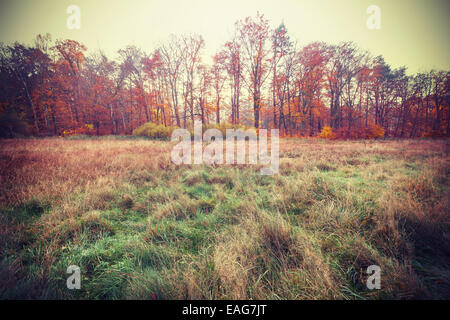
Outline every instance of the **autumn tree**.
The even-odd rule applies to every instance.
[[[316,42],[305,46],[297,55],[298,62],[297,62],[295,86],[295,97],[294,101],[295,111],[294,117],[295,123],[302,130],[312,136],[316,128],[319,133],[325,117],[325,113],[323,109],[324,99],[322,93],[325,87],[325,81],[326,65],[328,61],[328,49],[324,43]]]
[[[231,102],[231,124],[240,124],[240,99],[242,83],[242,55],[241,46],[238,41],[237,35],[235,34],[232,40],[226,43],[224,48],[221,54],[224,58],[225,67],[229,77],[230,98]]]
[[[262,94],[261,90],[264,83],[268,76],[268,71],[270,67],[268,64],[269,54],[269,49],[267,48],[269,41],[269,21],[261,14],[257,13],[256,18],[248,17],[243,20],[240,20],[235,24],[238,31],[239,40],[244,52],[243,67],[248,77],[243,77],[253,101],[253,106],[254,124],[255,128],[259,128],[260,118],[260,110]]]
[[[277,106],[279,107],[280,121],[280,126],[281,128],[281,123],[284,119],[283,111],[285,91],[281,87],[287,84],[288,79],[285,78],[286,81],[281,81],[277,76],[277,67],[283,57],[290,53],[292,46],[284,23],[281,23],[272,33],[272,56],[271,60],[272,68],[272,99],[273,117],[273,121],[274,127],[277,127]],[[281,100],[277,99],[278,95],[279,97],[281,91]],[[283,76],[288,77],[288,73]]]
[[[176,36],[172,35],[167,43],[166,43],[159,48],[160,55],[164,66],[164,70],[165,76],[166,86],[170,92],[170,104],[173,109],[177,126],[181,126],[179,110],[178,98],[179,92],[179,85],[180,75],[182,71],[182,64],[184,56],[182,50],[182,44],[180,39]]]
[[[181,51],[183,55],[182,57],[184,82],[185,88],[185,99],[186,103],[189,108],[188,110],[190,115],[191,122],[193,123],[195,118],[195,93],[196,80],[200,82],[203,75],[202,73],[197,75],[196,73],[201,62],[201,51],[204,46],[204,41],[201,35],[192,34],[194,35],[185,35],[181,37]],[[201,85],[199,83],[199,88]],[[202,116],[202,120],[204,120]]]
[[[358,51],[358,49],[352,42],[346,42],[341,44],[328,46],[328,57],[327,74],[326,74],[328,86],[327,87],[330,105],[330,113],[331,119],[330,124],[332,128],[340,128],[342,125],[342,110],[341,106],[342,102],[342,97],[345,87],[349,90],[351,88],[353,79],[360,71],[363,67],[360,63],[363,57]],[[349,93],[347,91],[347,97],[350,98]]]
[[[227,57],[224,51],[222,51],[213,56],[213,64],[210,70],[212,86],[215,94],[216,122],[218,124],[220,124],[220,114],[221,110],[220,106],[222,98],[222,94],[225,83],[226,77],[225,73],[226,71],[226,61]]]
[[[39,49],[24,46],[16,42],[13,46],[2,46],[2,72],[8,86],[9,91],[7,95],[9,99],[8,104],[15,106],[17,114],[21,112],[20,106],[25,106],[23,108],[27,118],[32,123],[37,134],[39,134],[40,130],[38,122],[39,120],[39,114],[33,98],[33,94],[34,90],[38,90],[38,84],[40,60],[43,60],[42,53]]]

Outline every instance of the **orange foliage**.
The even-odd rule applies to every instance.
[[[62,136],[66,136],[83,135],[94,135],[95,133],[94,126],[91,124],[84,124],[84,125],[74,129],[68,129],[63,131]]]
[[[332,128],[328,126],[325,126],[318,135],[320,138],[325,139],[333,140],[337,138],[337,137],[336,133],[334,133]]]

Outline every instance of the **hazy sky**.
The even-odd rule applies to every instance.
[[[277,26],[283,20],[292,39],[297,40],[299,47],[316,40],[335,43],[342,41],[355,41],[361,48],[369,50],[373,55],[382,54],[388,63],[395,67],[406,65],[410,74],[434,68],[450,70],[450,48],[448,31],[450,30],[450,0],[272,0],[145,0],[69,0],[0,0],[0,41],[8,43],[16,41],[30,43],[37,34],[50,32],[53,38],[70,38],[84,43],[90,51],[101,48],[112,58],[118,50],[128,44],[134,44],[149,52],[157,46],[158,42],[166,39],[170,33],[188,33],[193,32],[201,34],[206,42],[205,54],[211,55],[231,36],[235,20],[254,15],[259,11],[268,18],[273,26]],[[77,30],[69,30],[66,26],[68,15],[65,10],[70,4],[78,5],[81,10],[81,28]],[[381,30],[370,30],[365,26],[369,15],[366,11],[370,5],[378,5],[381,10]]]

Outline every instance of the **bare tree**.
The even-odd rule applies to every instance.
[[[269,36],[269,21],[261,14],[257,13],[256,19],[249,17],[236,23],[240,42],[243,48],[244,55],[245,57],[243,66],[249,78],[243,77],[253,101],[254,121],[254,127],[259,129],[261,100],[261,90],[263,85],[269,74],[270,65],[268,67],[268,61],[269,51],[267,47]]]
[[[161,46],[159,49],[163,63],[166,76],[167,86],[170,92],[170,104],[173,109],[177,126],[181,127],[180,119],[178,103],[178,86],[180,75],[182,71],[182,66],[183,58],[182,47],[180,39],[174,35],[172,35],[167,43]]]

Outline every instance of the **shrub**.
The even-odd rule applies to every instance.
[[[202,131],[204,134],[206,130],[211,129],[216,129],[220,131],[222,133],[223,137],[225,137],[227,128],[228,129],[232,129],[236,130],[240,129],[244,131],[250,129],[255,129],[252,127],[250,127],[238,124],[232,124],[223,122],[219,124],[212,123],[214,124],[203,124],[202,127]],[[190,133],[192,138],[194,135],[194,127],[191,121],[190,123],[188,123],[186,128]]]
[[[348,128],[346,126],[345,128],[333,129],[326,125],[318,135],[319,138],[332,140],[335,139],[370,139],[383,138],[385,133],[385,129],[377,124],[371,123],[367,127],[356,126],[352,126]]]
[[[168,126],[158,125],[154,123],[149,122],[137,128],[133,132],[133,136],[142,136],[154,139],[170,140],[172,133],[178,127],[172,126]],[[227,123],[223,123],[219,124],[202,124],[202,133],[209,129],[216,129],[220,131],[225,138],[227,128],[236,130],[240,129],[245,131],[252,128],[242,125],[235,125]],[[193,124],[189,123],[186,128],[190,133],[192,138],[194,135],[194,131]]]
[[[445,133],[441,130],[437,129],[439,130],[428,130],[422,134],[421,138],[434,138],[445,137]]]
[[[333,131],[331,127],[327,126],[325,126],[319,134],[318,136],[323,139],[328,139],[333,140],[331,139],[336,139],[336,135]]]
[[[367,130],[368,132],[368,138],[383,138],[385,133],[385,129],[380,126],[376,124],[370,124]]]
[[[63,137],[78,136],[84,136],[82,137],[88,136],[96,134],[95,133],[94,125],[90,124],[86,124],[74,129],[67,129],[63,131],[62,135]]]
[[[226,130],[229,129],[239,130],[240,129],[244,131],[250,129],[255,129],[253,128],[238,124],[232,124],[221,122],[223,123],[217,124],[207,124],[202,126],[203,132],[204,132],[209,129],[216,129],[220,131],[224,137],[226,134]]]
[[[170,140],[172,132],[176,129],[176,127],[170,126],[159,125],[154,123],[148,122],[139,127],[134,130],[133,131],[133,135],[136,136],[142,136],[154,139]]]

